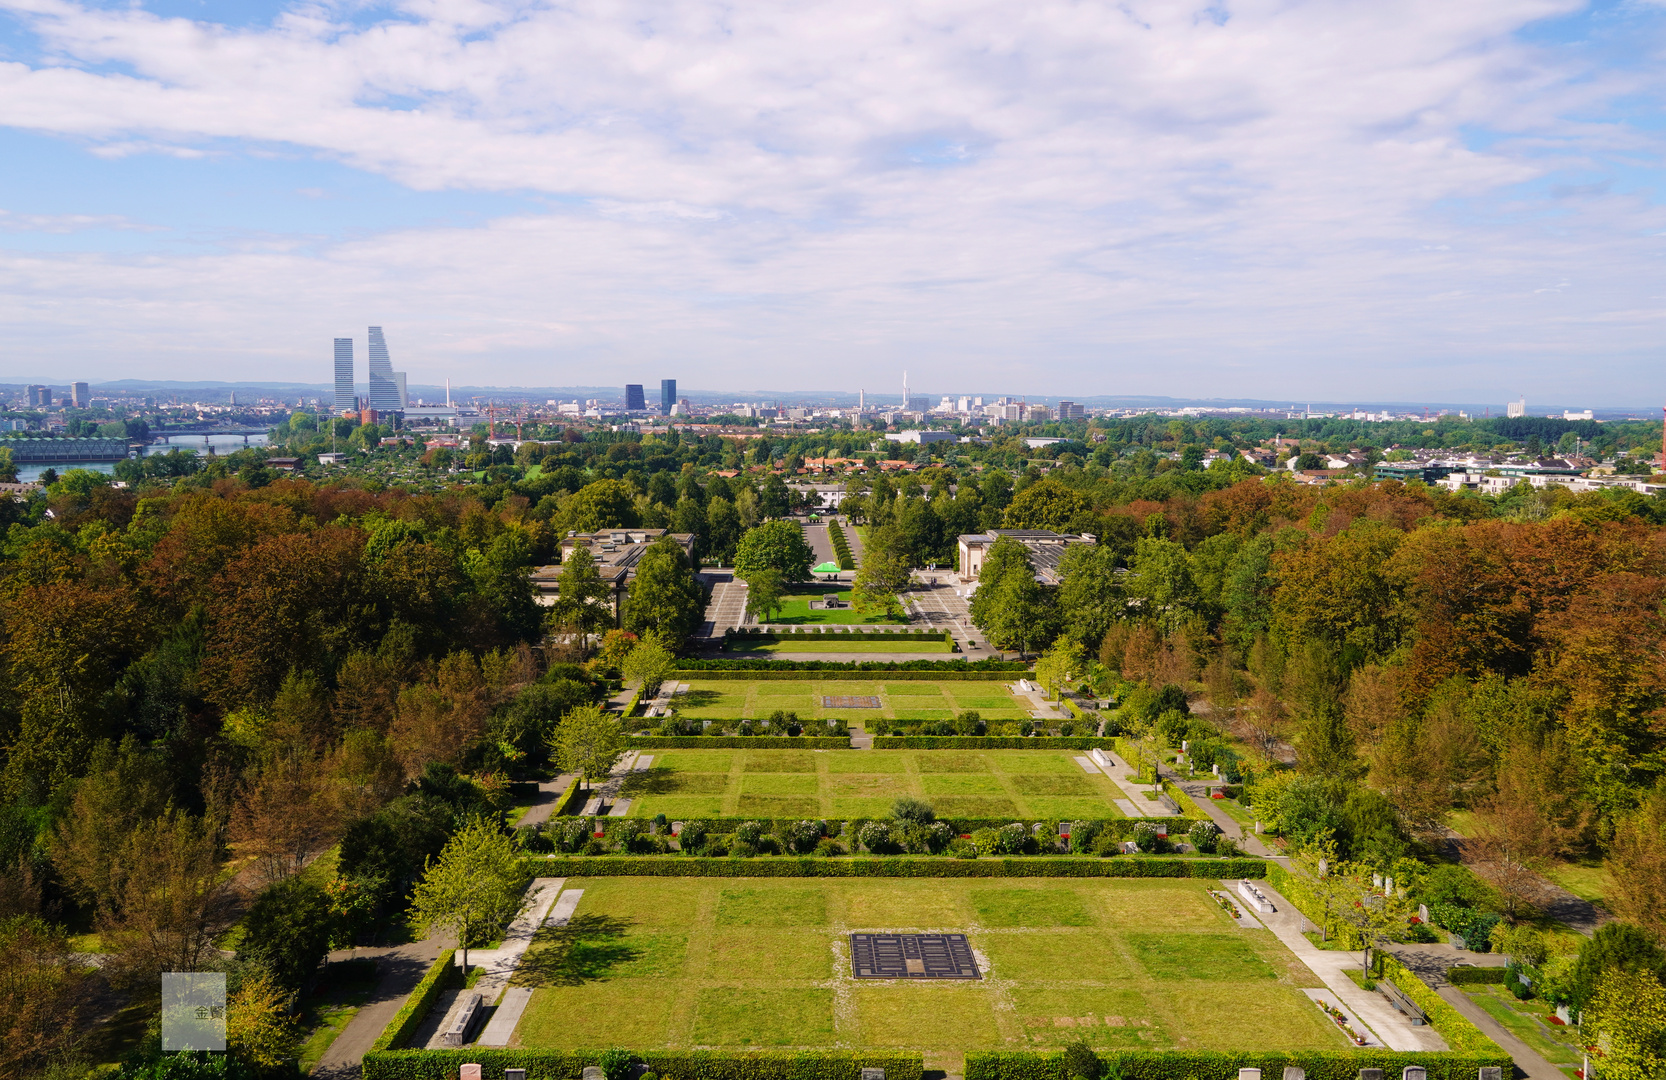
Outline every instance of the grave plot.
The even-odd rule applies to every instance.
[[[964,934],[877,934],[855,933],[850,935],[852,973],[855,978],[902,978],[981,979],[975,958]]]

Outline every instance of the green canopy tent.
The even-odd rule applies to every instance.
[[[812,573],[819,573],[836,574],[841,571],[841,567],[835,562],[828,561],[818,565],[813,568]]]

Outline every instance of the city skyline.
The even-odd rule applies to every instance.
[[[308,365],[318,343],[368,307],[399,327],[401,367],[415,386],[469,370],[502,384],[561,385],[658,367],[679,369],[683,385],[888,385],[904,366],[919,385],[1024,386],[1044,395],[1165,394],[1182,387],[1221,397],[1488,400],[1499,393],[1604,404],[1657,397],[1659,200],[1661,5],[1493,0],[1456,9],[1419,0],[1361,6],[1321,0],[1292,6],[1217,4],[1203,18],[1164,4],[1120,9],[1043,5],[1016,31],[997,11],[967,8],[942,21],[914,8],[759,8],[731,27],[720,9],[696,4],[671,24],[649,9],[401,11],[373,6],[324,12],[264,2],[190,22],[166,6],[8,5],[0,148],[17,167],[0,177],[0,317],[12,379],[251,376]]]

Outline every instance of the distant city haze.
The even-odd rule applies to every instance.
[[[331,384],[338,337],[378,364],[374,401],[432,386],[640,386],[651,409],[704,388],[822,389],[899,400],[904,370],[914,392],[1067,397],[1155,395],[1285,402],[1528,402],[1582,408],[1640,407],[1666,398],[1662,344],[1662,87],[1655,60],[1666,41],[1666,4],[1519,0],[1085,5],[1046,0],[1024,6],[846,3],[653,5],[636,0],[601,7],[201,5],[187,26],[177,5],[9,4],[0,34],[0,383],[102,383],[128,378]],[[391,365],[365,339],[371,326],[385,330]]]

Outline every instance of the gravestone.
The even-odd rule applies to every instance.
[[[1381,1068],[1360,1068],[1358,1076],[1360,1080],[1383,1080],[1384,1072]]]
[[[1478,1070],[1478,1080],[1502,1080],[1502,1067],[1495,1066],[1493,1067],[1483,1067]]]
[[[460,1066],[460,1071],[459,1076],[460,1080],[481,1080],[482,1076],[482,1066],[477,1063],[465,1063]]]
[[[671,835],[675,837],[679,836],[685,825],[685,823],[681,821],[673,821],[671,824]]]
[[[1301,1067],[1291,1066],[1286,1066],[1283,1070],[1283,1080],[1306,1080],[1305,1075],[1305,1069]]]
[[[1262,1070],[1258,1068],[1241,1068],[1237,1071],[1239,1080],[1262,1080]]]
[[[1427,1080],[1427,1071],[1425,1067],[1419,1066],[1407,1066],[1403,1069],[1402,1080]]]
[[[649,821],[649,835],[657,835],[659,828],[657,821]]]
[[[1220,768],[1218,764],[1212,765],[1212,770],[1213,774],[1218,778],[1220,775]]]
[[[522,1068],[505,1068],[505,1080],[526,1080],[526,1069]]]
[[[706,720],[702,722],[702,731],[710,730],[709,729],[714,721]]]
[[[883,1068],[865,1067],[861,1069],[860,1080],[885,1080],[885,1073]]]
[[[1373,888],[1381,888],[1384,880],[1380,874],[1372,874],[1372,880]]]
[[[1425,904],[1419,904],[1418,909],[1418,917],[1420,922],[1427,924],[1430,920],[1428,909]]]
[[[582,1076],[582,1080],[605,1080],[604,1074],[602,1070],[599,1066],[587,1066],[583,1069]]]

